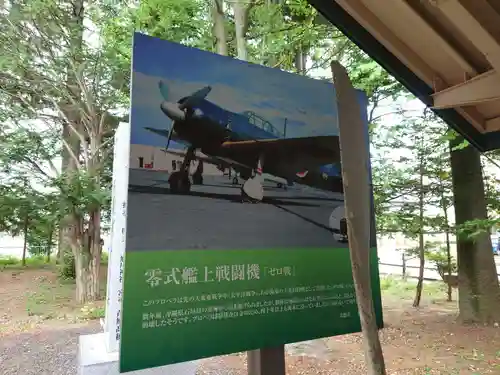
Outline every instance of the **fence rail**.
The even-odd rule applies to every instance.
[[[405,273],[405,269],[417,269],[421,268],[418,266],[406,265],[404,266],[400,264],[396,264],[379,262],[379,266],[384,266],[402,268],[401,275],[403,278],[418,279],[418,276],[410,275],[406,272]],[[428,281],[443,281],[441,278],[427,277],[424,276],[423,280]],[[435,268],[424,267],[424,274],[426,270],[427,271],[437,272],[437,269]],[[392,275],[395,273],[386,272],[379,270],[379,274],[382,275],[389,276],[387,275]]]
[[[399,264],[379,262],[379,266],[392,267],[401,268],[401,273],[400,273],[403,278],[408,278],[417,279],[418,277],[413,275],[409,275],[406,271],[409,269],[420,269],[420,267],[406,264],[404,257],[403,260],[404,264]],[[424,280],[429,281],[444,281],[440,278],[431,277],[424,277]],[[425,271],[429,271],[438,273],[437,268],[433,267],[424,267],[424,275]],[[382,275],[390,275],[395,273],[386,272],[382,271],[379,267],[379,273]],[[500,275],[497,270],[497,276],[500,280]]]

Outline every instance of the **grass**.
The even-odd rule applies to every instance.
[[[47,262],[47,259],[45,255],[41,255],[31,256],[26,258],[26,266],[23,266],[22,259],[14,256],[10,256],[0,255],[0,269],[17,269],[26,267],[33,268],[41,268],[49,266],[56,263],[53,259],[51,262]]]
[[[94,304],[96,303],[91,303],[84,306],[80,309],[80,317],[81,319],[90,320],[104,318],[105,314],[105,306],[101,306]]]
[[[380,282],[381,289],[383,297],[389,297],[398,298],[406,300],[413,299],[415,295],[417,280],[413,279],[403,279],[400,277],[390,276],[381,277]],[[423,290],[423,297],[429,297],[432,303],[446,298],[447,288],[446,284],[441,281],[424,281]]]
[[[50,280],[41,276],[34,290],[27,292],[26,299],[26,311],[29,316],[38,316],[46,319],[57,318],[60,314],[69,309],[71,309],[72,301],[75,293],[74,288],[74,284],[69,282],[56,280]]]
[[[52,267],[56,265],[56,258],[54,255],[48,262],[46,255],[36,255],[30,256],[26,258],[26,264],[27,265],[23,266],[21,258],[9,255],[0,255],[0,270],[5,269],[11,269],[34,268],[41,268]],[[106,265],[108,264],[108,253],[104,252],[101,255],[101,264]]]
[[[105,301],[107,274],[107,267],[101,267],[100,274],[101,299],[92,303],[82,304],[77,303],[75,299],[76,293],[75,280],[68,280],[58,277],[58,267],[53,263],[43,263],[39,257],[32,257],[25,267],[20,267],[19,260],[13,257],[2,257],[2,265],[0,269],[0,299],[2,303],[0,307],[0,317],[3,321],[0,325],[0,334],[26,328],[29,329],[43,322],[54,324],[60,324],[97,319],[104,317],[105,311]]]
[[[103,318],[105,314],[105,306],[104,299],[106,291],[106,280],[101,277],[101,292],[102,300],[83,305],[79,305],[74,301],[75,295],[75,284],[74,280],[62,280],[58,278],[50,280],[46,278],[40,280],[35,289],[28,293],[26,300],[26,311],[29,316],[38,316],[44,319],[67,318],[82,320],[89,320]]]

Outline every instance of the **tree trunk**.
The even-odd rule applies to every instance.
[[[447,271],[448,276],[448,280],[451,280],[452,270],[451,246],[450,243],[450,231],[448,214],[447,210],[448,206],[446,203],[446,199],[444,193],[444,189],[441,182],[440,193],[441,191],[441,204],[443,212],[445,224],[445,232],[446,250],[448,273]],[[452,301],[452,288],[451,283],[447,283],[447,301],[450,302]]]
[[[450,240],[449,229],[447,229],[446,236],[446,250],[447,256],[448,276],[448,280],[451,280],[452,272],[452,264],[451,257]],[[447,285],[447,301],[450,302],[452,301],[452,286],[450,282],[448,282]]]
[[[24,239],[23,245],[22,260],[22,265],[23,267],[26,266],[26,258],[27,248],[28,230],[29,218],[27,214],[24,221],[23,231]]]
[[[92,257],[92,269],[94,272],[93,281],[94,279],[94,293],[92,296],[93,300],[100,298],[100,279],[99,279],[101,260],[102,253],[101,238],[101,213],[100,208],[92,212],[89,226],[90,240],[89,247],[90,253]]]
[[[62,247],[63,249],[62,243],[62,239],[61,230],[59,226],[59,228],[56,233],[57,237],[57,243],[56,260],[56,264],[62,264],[61,262],[63,258],[62,253]],[[60,220],[59,225],[60,226],[62,220]]]
[[[99,297],[99,272],[100,264],[87,252],[79,251],[75,257],[76,283],[76,299],[77,303],[82,304],[97,300]]]
[[[74,155],[79,155],[81,146],[79,138],[72,130],[68,124],[63,125],[62,138],[65,144],[62,149],[62,153],[61,170],[65,177],[66,182],[68,186],[72,184],[72,180],[78,169],[77,162],[74,157]],[[65,254],[70,253],[76,245],[72,231],[72,227],[79,224],[73,221],[75,216],[69,214],[61,218],[59,225],[58,258],[58,263],[64,264],[64,260]]]
[[[405,282],[407,278],[406,265],[406,255],[403,251],[402,256],[402,277]]]
[[[213,35],[215,39],[216,52],[221,55],[228,56],[227,39],[225,25],[225,18],[223,6],[223,0],[213,0],[211,8],[211,13],[213,25]]]
[[[418,282],[416,287],[416,291],[415,298],[413,303],[413,307],[418,307],[420,304],[422,294],[424,274],[425,268],[425,254],[424,231],[424,187],[423,183],[424,169],[424,158],[422,154],[420,156],[420,168],[419,172],[420,176],[419,183],[419,245],[419,261],[420,259]]]
[[[81,56],[83,41],[84,0],[76,0],[72,2],[72,7],[68,19],[68,26],[70,37],[70,58],[73,64],[68,63],[67,70],[66,88],[69,97],[62,99],[66,101],[60,105],[69,123],[64,123],[62,131],[62,139],[64,144],[62,150],[61,172],[66,178],[67,183],[71,185],[73,176],[78,171],[79,157],[81,150],[81,141],[78,132],[81,132],[80,109],[78,108],[81,98],[81,90],[77,82],[76,71],[79,67],[82,58]],[[78,238],[74,238],[73,232],[72,228],[80,224],[74,221],[74,215],[67,215],[60,220],[58,249],[59,261],[62,261],[66,252],[73,251],[77,243]]]
[[[76,296],[77,302],[81,304],[92,301],[98,300],[100,296],[100,281],[99,276],[100,272],[101,252],[102,248],[100,242],[100,208],[89,213],[88,229],[81,234],[82,242],[74,251],[75,260],[76,282]]]
[[[50,227],[47,246],[46,252],[47,258],[47,263],[50,263],[51,257],[52,244],[54,229],[55,228],[51,225]]]
[[[301,75],[306,75],[307,52],[306,50],[301,44],[295,52],[295,63],[294,63],[297,73]]]
[[[237,58],[244,61],[248,60],[247,48],[246,35],[248,30],[249,24],[249,13],[253,5],[254,5],[253,0],[248,1],[242,0],[235,0],[232,5],[233,6],[236,38],[237,54]]]
[[[500,317],[500,291],[490,236],[489,233],[483,233],[473,240],[457,235],[457,254],[458,272],[459,306],[460,317],[463,322],[472,322],[491,323],[498,322]],[[456,223],[458,227],[470,220],[478,219],[482,220],[487,219],[487,213],[483,177],[479,152],[470,145],[464,148],[453,150],[455,146],[461,143],[462,139],[458,139],[451,142],[451,156],[452,178]]]
[[[423,246],[419,244],[419,261],[420,259],[419,267],[419,271],[418,280],[416,288],[416,292],[415,297],[413,303],[413,307],[419,307],[420,305],[421,298],[422,294],[424,277],[425,265],[425,254],[423,250]]]

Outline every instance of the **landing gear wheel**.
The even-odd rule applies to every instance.
[[[191,183],[189,179],[189,177],[187,173],[177,172],[175,172],[171,174],[171,175],[168,182],[169,182],[170,188],[171,193],[178,194],[190,193],[189,192],[191,187]]]
[[[264,193],[262,183],[260,177],[254,177],[247,180],[243,185],[241,189],[241,195],[244,202],[249,201],[253,203],[257,203],[262,201]]]
[[[234,185],[238,185],[239,183],[239,181],[237,177],[234,177],[232,180],[232,184]]]
[[[199,173],[194,173],[192,177],[193,183],[195,185],[203,185],[203,175]]]
[[[281,189],[282,187],[283,189],[283,184],[281,183],[277,183],[277,188]]]
[[[241,189],[241,195],[242,203],[250,203],[255,204],[260,202],[260,201],[255,199],[251,197],[244,191],[243,186]]]

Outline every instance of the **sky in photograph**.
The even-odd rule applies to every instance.
[[[208,85],[213,88],[206,99],[224,109],[237,113],[252,111],[272,123],[277,130],[282,132],[286,119],[287,129],[287,137],[303,137],[321,135],[338,135],[338,130],[334,87],[331,83],[253,64],[188,47],[136,33],[134,37],[132,99],[132,143],[163,146],[166,140],[143,129],[145,126],[165,129],[169,129],[170,121],[160,109],[160,105],[163,99],[158,86],[159,81],[163,80],[168,88],[168,100],[174,102]],[[367,108],[364,94],[359,92],[363,107]]]

